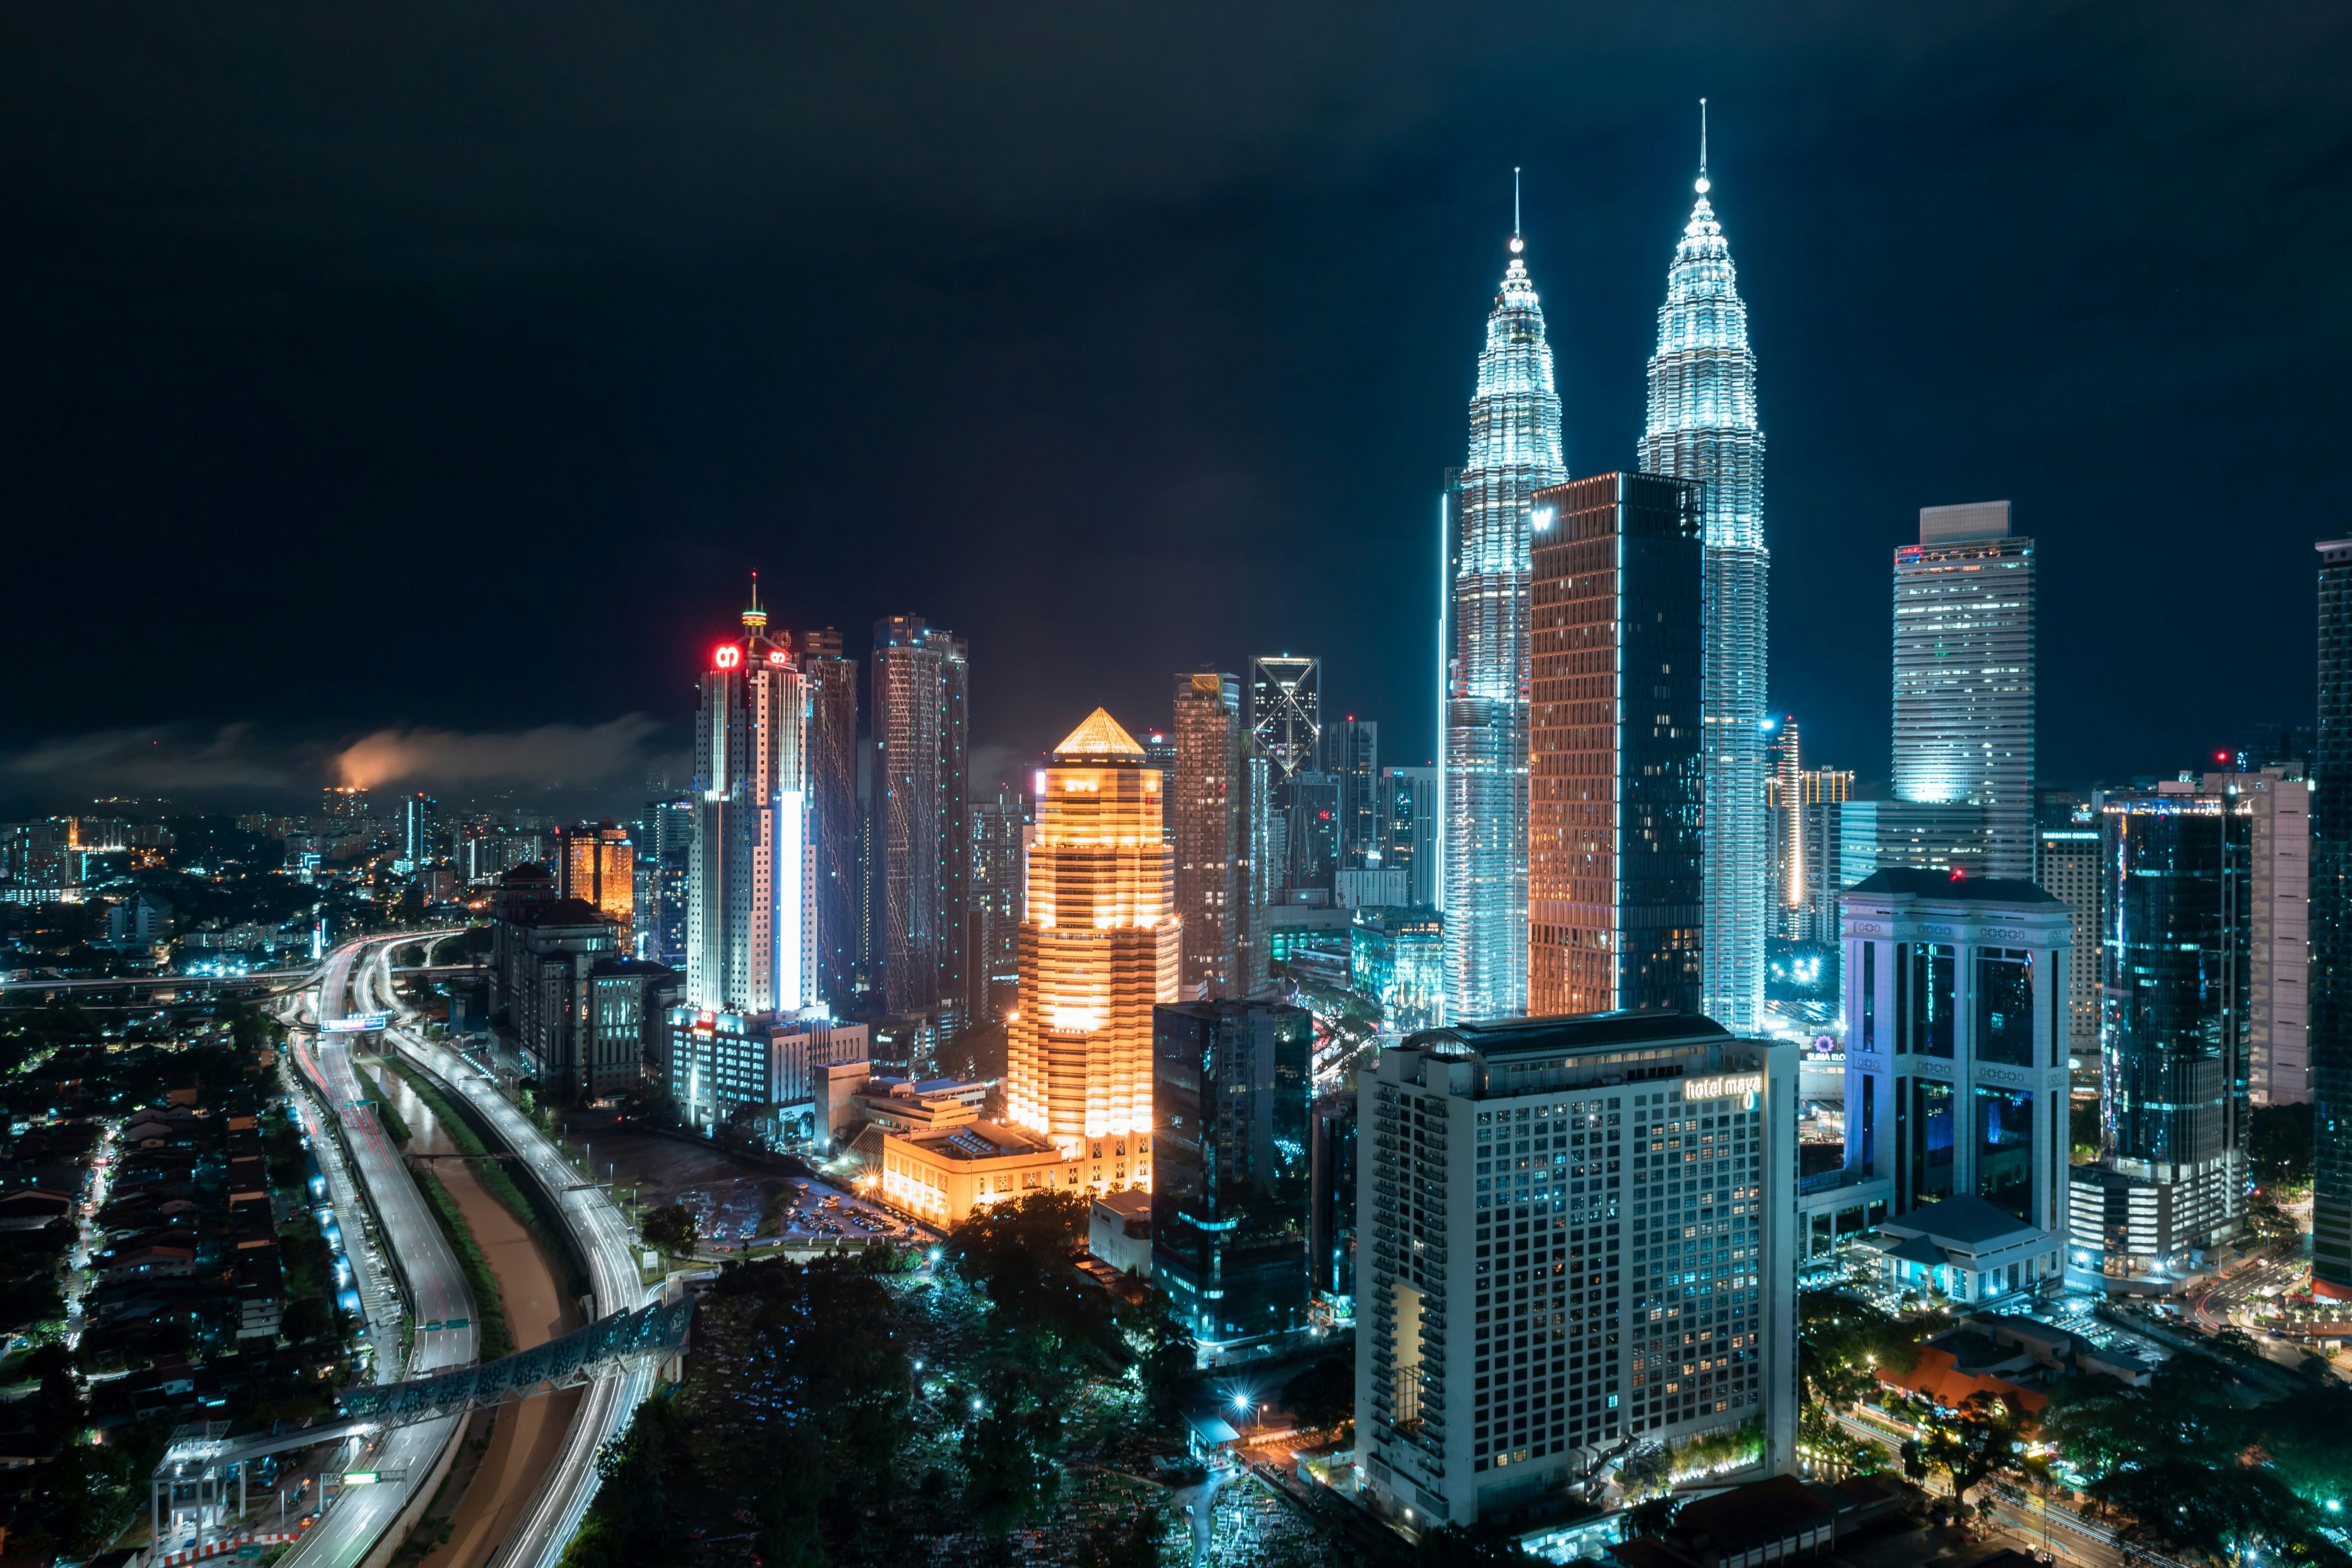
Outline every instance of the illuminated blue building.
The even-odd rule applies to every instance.
[[[1763,534],[1763,434],[1758,427],[1755,361],[1727,244],[1709,202],[1703,139],[1696,199],[1675,254],[1648,377],[1648,411],[1637,464],[1643,471],[1701,482],[1704,653],[1701,699],[1705,807],[1703,998],[1706,1013],[1739,1036],[1761,1032],[1766,939],[1771,906],[1765,783],[1769,559]]]
[[[1443,905],[1445,916],[1448,1018],[1457,1019],[1504,1018],[1524,1013],[1527,997],[1528,628],[1534,492],[1566,479],[1559,402],[1542,311],[1524,262],[1525,240],[1516,232],[1508,244],[1509,262],[1487,323],[1470,414],[1468,460],[1445,490],[1442,533],[1449,594],[1441,637],[1444,656]]]
[[[2011,534],[2010,502],[2002,500],[1921,508],[1919,544],[1896,549],[1894,569],[1893,800],[1880,811],[1880,864],[1906,862],[2017,880],[2032,874],[2036,653],[2034,540]]]
[[[1399,1035],[1437,1026],[1444,985],[1444,918],[1428,908],[1380,908],[1359,910],[1350,931],[1350,988],[1377,999],[1383,1009],[1385,1030]]]
[[[2244,1229],[2250,1097],[2252,907],[2251,870],[2252,808],[2235,789],[2208,794],[2186,784],[2162,786],[2158,793],[2100,796],[2102,1007],[2101,1159],[2073,1169],[2071,1267],[2079,1283],[2118,1293],[2177,1290],[2203,1271],[2206,1251]]]

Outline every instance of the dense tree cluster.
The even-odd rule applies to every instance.
[[[602,1455],[597,1501],[565,1559],[575,1568],[738,1560],[772,1565],[821,1564],[877,1527],[877,1509],[898,1487],[914,1400],[894,1301],[866,1262],[828,1259],[803,1266],[775,1259],[729,1266],[698,1308],[687,1382],[643,1407],[626,1434]]]
[[[1120,1309],[1074,1269],[1087,1207],[1076,1195],[1039,1193],[979,1213],[950,1234],[948,1275],[911,1278],[908,1256],[880,1249],[796,1264],[782,1258],[728,1264],[698,1306],[685,1384],[648,1404],[601,1459],[605,1481],[567,1562],[574,1568],[625,1564],[750,1563],[803,1564],[886,1561],[907,1547],[905,1532],[979,1531],[1000,1542],[1054,1515],[1074,1459],[1100,1454],[1105,1390],[1123,1412],[1173,1423],[1193,1371],[1192,1343],[1157,1300]],[[1148,1505],[1095,1523],[1074,1548],[1085,1561],[1108,1565],[1153,1562],[1165,1521]]]
[[[2205,1357],[2186,1353],[2165,1363],[2141,1388],[2124,1387],[2105,1379],[2067,1379],[2056,1385],[2042,1431],[2084,1479],[2089,1496],[2116,1517],[2129,1539],[2236,1563],[2257,1552],[2265,1562],[2352,1564],[2352,1559],[2321,1533],[2321,1527],[2342,1517],[2327,1507],[2352,1495],[2352,1392],[2330,1378],[2274,1399],[2253,1401],[2228,1373]]]

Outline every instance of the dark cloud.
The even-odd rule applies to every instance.
[[[594,787],[621,779],[639,784],[655,761],[645,745],[661,727],[640,713],[594,726],[548,725],[520,732],[483,734],[429,728],[383,729],[340,749],[333,760],[341,783],[373,790],[392,784],[446,789],[527,783],[570,789]]]
[[[854,647],[877,616],[914,611],[971,638],[975,733],[1017,760],[1103,702],[1133,728],[1164,721],[1171,672],[1285,647],[1322,653],[1333,706],[1381,717],[1392,760],[1429,753],[1433,494],[1465,444],[1464,407],[1517,163],[1527,166],[1531,255],[1559,352],[1570,462],[1581,472],[1631,462],[1664,266],[1686,204],[1698,94],[1715,103],[1717,192],[1752,313],[1769,438],[1775,700],[1801,713],[1815,756],[1884,771],[1888,559],[1921,504],[2007,495],[2044,549],[2043,756],[2061,778],[2168,768],[2248,721],[2310,712],[2310,564],[2345,413],[2352,21],[2339,7],[1790,5],[554,6],[153,10],[21,6],[0,18],[0,455],[16,583],[1,634],[13,740],[282,713],[292,733],[587,731],[630,712],[681,733],[700,658],[758,566],[789,625],[839,625]]]
[[[341,783],[373,790],[424,789],[460,800],[521,790],[561,792],[565,801],[623,810],[637,803],[648,778],[682,777],[686,759],[655,747],[660,727],[641,714],[588,726],[556,724],[508,732],[464,732],[425,727],[384,728],[344,743],[270,738],[251,724],[232,724],[205,734],[172,727],[99,731],[49,737],[0,756],[0,807],[36,810],[67,810],[95,795],[166,800],[182,809],[305,801],[323,785]]]

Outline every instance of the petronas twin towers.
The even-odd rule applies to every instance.
[[[1449,1019],[1517,1017],[1528,1007],[1529,621],[1533,536],[1548,522],[1533,507],[1536,490],[1568,480],[1551,355],[1521,235],[1515,235],[1479,359],[1466,464],[1448,484],[1443,524],[1445,582],[1441,621],[1444,817],[1443,859]],[[1648,374],[1648,412],[1636,465],[1641,470],[1699,482],[1703,517],[1704,1010],[1735,1034],[1752,1035],[1761,1028],[1768,892],[1763,727],[1766,712],[1768,554],[1763,540],[1763,436],[1757,424],[1755,364],[1728,248],[1710,203],[1703,151],[1695,205],[1675,253]]]

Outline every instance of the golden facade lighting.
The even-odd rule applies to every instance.
[[[1020,1008],[1010,1021],[1007,1120],[1047,1137],[1084,1169],[1088,1187],[1149,1186],[1152,1108],[1151,1026],[1154,1004],[1178,999],[1181,926],[1174,912],[1173,856],[1162,831],[1161,772],[1147,765],[1143,748],[1103,710],[1097,709],[1054,750],[1052,764],[1036,774],[1034,841],[1031,849],[1025,915],[1019,934]]]

